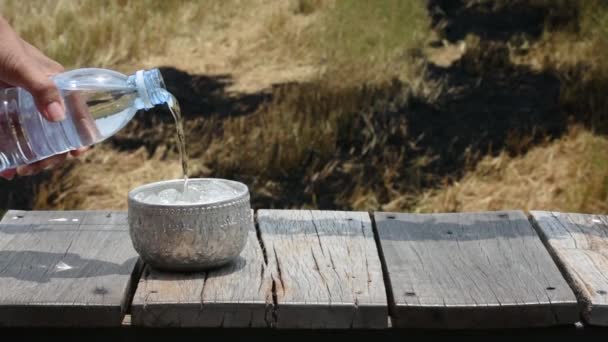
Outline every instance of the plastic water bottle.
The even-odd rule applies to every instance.
[[[113,135],[127,124],[139,109],[147,109],[166,102],[170,95],[166,90],[159,69],[141,70],[129,76],[111,70],[94,68],[86,68],[69,71],[55,75],[53,79],[64,99],[66,119],[59,122],[50,122],[38,112],[32,95],[25,90],[18,87],[0,90],[0,171],[31,163],[58,154],[100,142]]]

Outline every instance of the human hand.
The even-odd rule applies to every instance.
[[[33,95],[38,110],[48,121],[60,121],[65,119],[65,107],[59,91],[50,77],[63,71],[63,67],[55,61],[49,58],[36,48],[20,38],[4,18],[0,17],[0,88],[13,87],[22,87]],[[0,172],[0,177],[10,179],[16,175],[29,176],[44,170],[52,168],[63,162],[67,157],[68,153],[64,153],[27,165],[21,166],[15,169],[11,169]],[[80,155],[86,149],[80,149],[69,152],[74,156]]]

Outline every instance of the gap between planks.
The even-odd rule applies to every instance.
[[[268,315],[266,315],[267,323],[268,327],[275,327],[277,320],[278,301],[276,289],[276,285],[275,281],[271,276],[271,287],[272,307],[270,308],[271,314],[271,318],[272,319],[268,320]],[[268,256],[267,251],[262,238],[262,234],[261,230],[259,226],[258,217],[258,210],[254,210],[253,214],[254,222],[254,227],[256,231],[256,235],[258,243],[262,252],[263,259],[264,261],[265,269],[268,270]]]
[[[573,278],[569,273],[565,264],[557,254],[557,252],[550,244],[548,236],[543,231],[530,212],[525,212],[528,220],[539,237],[543,245],[550,255],[554,263],[556,264],[559,271],[571,289],[574,293],[577,300],[579,312],[581,317],[582,322],[583,311],[587,305],[589,305],[585,295],[583,294]]]
[[[388,320],[388,327],[391,328],[392,326],[392,317],[394,313],[392,311],[391,302],[394,302],[394,295],[392,289],[392,284],[389,276],[387,264],[385,258],[380,241],[380,238],[376,222],[373,211],[367,211],[370,218],[377,253],[378,253],[381,266],[382,275],[384,283],[386,293],[388,313],[387,322]]]
[[[378,256],[380,260],[382,272],[382,277],[384,282],[387,298],[392,298],[392,293],[390,285],[390,281],[386,267],[386,263],[382,252],[377,228],[373,213],[368,210],[367,215],[370,219],[374,242]],[[269,327],[274,328],[278,320],[278,314],[279,308],[277,288],[277,280],[272,276],[271,282],[272,286],[271,291],[272,299],[271,320],[267,322]],[[268,252],[263,240],[258,218],[258,210],[254,210],[253,216],[254,218],[254,225],[256,232],[257,240],[263,256],[265,266],[268,267],[269,263],[269,257]],[[391,325],[390,313],[387,317],[387,325],[390,329]],[[279,276],[279,281],[281,271],[279,265],[277,264]]]

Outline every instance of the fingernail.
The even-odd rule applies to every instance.
[[[48,117],[52,119],[50,120],[56,121],[60,121],[65,119],[65,114],[63,108],[59,103],[55,101],[49,104],[46,109]]]

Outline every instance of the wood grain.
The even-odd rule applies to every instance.
[[[140,326],[161,327],[220,327],[229,328],[266,327],[272,325],[272,282],[265,263],[262,250],[259,244],[255,228],[252,222],[247,243],[239,258],[231,264],[212,271],[186,274],[162,272],[146,267],[133,300],[132,311],[132,324]]]
[[[582,307],[582,316],[589,325],[608,326],[608,216],[593,215],[539,211],[532,211],[531,216],[541,236],[546,243],[569,280],[578,297]]]
[[[103,211],[90,212],[84,211],[8,211],[0,223],[0,326],[117,326],[121,324],[129,300],[131,276],[137,273],[138,257],[129,240],[126,213]]]
[[[397,327],[456,329],[470,329],[536,327],[570,324],[579,320],[576,298],[524,214],[518,211],[502,212],[438,214],[418,214],[374,213],[382,251],[391,285],[390,298],[392,322]]]
[[[386,295],[379,258],[374,239],[369,213],[359,212],[289,210],[259,210],[258,221],[262,239],[268,255],[269,267],[275,285],[277,306],[274,315],[277,328],[302,329],[329,328],[339,329],[352,328],[387,328],[388,314]]]

